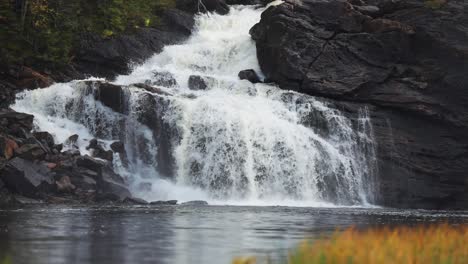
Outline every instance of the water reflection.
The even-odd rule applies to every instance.
[[[0,261],[9,255],[13,263],[147,263],[229,263],[232,257],[238,255],[270,256],[274,261],[284,257],[288,250],[304,238],[315,238],[319,236],[330,234],[336,229],[352,225],[362,228],[378,225],[393,225],[427,223],[438,221],[445,221],[457,223],[468,223],[468,212],[402,211],[379,209],[327,209],[271,207],[224,207],[220,206],[198,207],[144,207],[68,208],[53,207],[41,208],[33,208],[11,211],[0,211]]]

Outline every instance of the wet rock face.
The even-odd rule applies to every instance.
[[[19,194],[22,201],[29,198],[36,199],[44,199],[50,202],[98,202],[103,196],[105,201],[114,201],[121,202],[127,198],[132,197],[126,186],[123,178],[112,171],[112,151],[104,149],[101,142],[91,140],[89,148],[99,160],[86,156],[81,156],[77,149],[62,151],[63,146],[55,143],[52,135],[46,132],[31,132],[33,125],[33,116],[6,110],[0,110],[0,117],[0,168],[0,191],[3,198],[0,206],[19,205],[25,204],[16,198]],[[72,135],[68,140],[68,145],[73,146],[78,139],[78,135]]]
[[[154,72],[154,75],[152,81],[149,82],[149,84],[159,86],[168,87],[168,88],[172,87],[177,86],[177,82],[171,72]]]
[[[90,150],[92,156],[96,158],[98,158],[109,161],[113,161],[113,151],[111,150],[106,150],[104,147],[102,142],[100,142],[96,139],[91,139],[93,140],[90,140],[89,144],[86,149],[89,150]]]
[[[378,147],[380,197],[376,198],[379,204],[398,207],[441,208],[468,208],[468,151],[468,138],[464,135],[468,134],[468,94],[466,90],[468,61],[468,3],[461,1],[449,1],[439,9],[428,8],[423,1],[379,1],[375,0],[361,1],[291,1],[271,7],[263,13],[261,21],[251,29],[250,33],[256,42],[258,59],[266,78],[279,84],[281,88],[333,99],[339,104],[345,101],[367,105],[373,119],[374,132]],[[349,107],[349,111],[352,115],[359,107]]]
[[[128,74],[131,69],[129,62],[141,63],[156,53],[161,51],[165,45],[176,44],[188,38],[193,27],[193,13],[188,13],[181,10],[166,10],[162,16],[163,22],[158,28],[141,28],[128,34],[120,35],[114,38],[102,38],[101,36],[90,34],[84,34],[80,41],[79,51],[74,60],[74,65],[77,70],[82,73],[111,79],[120,74]]]
[[[164,117],[164,114],[170,105],[170,101],[162,97],[156,96],[149,94],[143,94],[138,101],[139,106],[137,110],[138,113],[137,118],[139,122],[147,126],[151,129],[153,136],[158,145],[157,159],[157,169],[160,175],[168,177],[174,175],[175,166],[175,162],[172,155],[173,149],[173,144],[178,136],[177,130],[167,122]]]
[[[33,116],[28,114],[20,113],[11,110],[5,109],[0,109],[0,126],[3,133],[8,134],[14,137],[27,137],[32,129],[33,125]]]
[[[1,173],[2,180],[9,189],[28,197],[38,197],[38,194],[42,192],[50,192],[54,187],[53,175],[48,167],[44,163],[29,161],[18,157],[8,162],[8,164]]]
[[[95,99],[100,101],[106,106],[114,110],[114,111],[122,113],[125,110],[123,102],[124,102],[124,93],[121,86],[115,85],[105,82],[92,82],[96,89],[94,95]]]
[[[247,80],[253,83],[258,83],[262,81],[260,79],[256,72],[252,69],[247,69],[249,70],[244,70],[239,72],[238,77],[242,80]]]
[[[195,21],[193,15],[187,12],[177,9],[169,9],[164,12],[164,17],[168,22],[168,26],[173,28],[175,31],[179,31],[184,33],[188,35],[190,35],[195,23]]]
[[[189,75],[188,83],[189,89],[194,90],[206,90],[209,86],[209,85],[215,81],[215,79],[211,77],[205,76],[191,75],[190,77]]]

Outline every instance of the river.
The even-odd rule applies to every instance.
[[[97,208],[45,206],[9,211],[0,211],[0,251],[2,256],[9,255],[15,264],[94,263],[145,263],[178,264],[193,263],[216,264],[230,263],[234,256],[255,256],[259,259],[269,257],[275,264],[285,258],[289,250],[304,239],[314,239],[332,234],[336,229],[352,226],[363,228],[379,226],[426,224],[439,222],[468,223],[468,212],[427,211],[423,210],[399,210],[376,208],[320,208],[298,207],[194,206],[179,206],[95,207]]]

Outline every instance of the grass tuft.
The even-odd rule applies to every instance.
[[[363,231],[351,228],[341,232],[337,231],[330,238],[318,240],[314,242],[305,241],[295,250],[290,253],[286,263],[290,264],[385,264],[390,263],[407,264],[468,264],[468,225],[452,226],[445,224],[438,225],[412,227],[382,228],[376,228]],[[242,262],[242,259],[236,259],[232,264],[252,264],[256,262]]]

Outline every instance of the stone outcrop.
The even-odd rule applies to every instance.
[[[279,84],[282,88],[331,99],[339,106],[353,115],[361,108],[368,108],[373,121],[375,138],[378,144],[379,189],[376,203],[394,207],[441,208],[468,208],[468,118],[468,73],[468,3],[464,1],[449,1],[435,8],[422,1],[377,0],[359,1],[334,0],[324,1],[307,0],[299,1],[287,0],[283,4],[271,7],[263,13],[261,21],[251,29],[252,38],[256,41],[258,59],[266,78]]]
[[[215,82],[216,80],[213,78],[208,76],[190,75],[188,81],[188,85],[189,89],[194,90],[204,90],[208,89],[209,85]]]
[[[99,160],[86,156],[80,156],[79,151],[63,151],[63,146],[55,143],[52,135],[46,132],[37,132],[31,133],[33,126],[33,116],[12,111],[4,108],[0,113],[0,156],[0,180],[1,206],[10,205],[24,205],[25,199],[44,200],[50,202],[58,202],[71,201],[88,203],[104,201],[121,202],[134,199],[127,188],[123,178],[112,170],[112,158],[105,158],[111,156],[113,151],[104,149],[98,141],[90,143],[90,150],[97,151]],[[79,137],[71,135],[71,147]],[[115,148],[120,151],[123,149]]]
[[[247,69],[249,70],[244,70],[239,72],[238,77],[242,80],[247,80],[253,83],[257,83],[261,82],[260,78],[257,74],[253,69]]]

